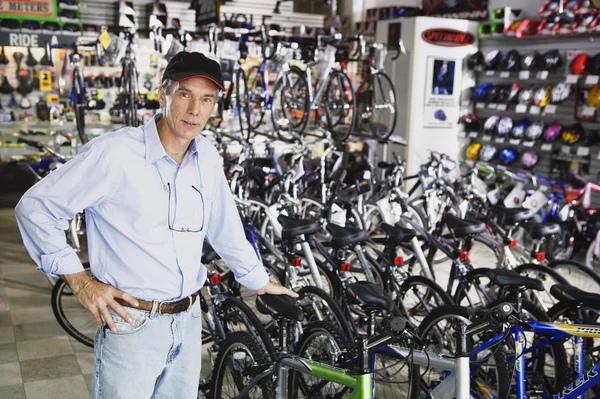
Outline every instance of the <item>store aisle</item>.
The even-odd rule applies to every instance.
[[[50,305],[51,287],[44,274],[36,270],[36,266],[26,253],[17,228],[13,209],[0,209],[0,399],[76,399],[89,398],[94,361],[93,350],[79,343],[68,336],[56,321]],[[211,370],[205,352],[204,356],[203,375]]]

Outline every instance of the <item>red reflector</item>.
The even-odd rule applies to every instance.
[[[570,237],[569,240],[568,246],[569,244],[569,246],[573,246],[574,244],[574,237]]]
[[[298,267],[301,266],[302,260],[302,259],[298,257],[291,259],[290,265],[294,267]]]
[[[459,258],[462,261],[467,261],[469,260],[469,256],[468,252],[464,251],[460,253]]]
[[[509,246],[511,248],[515,248],[517,245],[517,240],[511,240]]]
[[[230,179],[232,176],[232,172],[228,172],[227,175],[227,179]]]
[[[213,285],[219,285],[221,282],[221,277],[219,274],[215,274],[211,276],[209,280],[212,286]]]
[[[540,252],[536,254],[536,257],[537,261],[541,261],[540,262],[546,259],[545,252]]]
[[[351,267],[351,264],[349,263],[343,263],[340,265],[340,269],[342,272],[346,272],[350,271]]]
[[[396,256],[394,259],[394,264],[395,266],[399,266],[403,264],[404,262],[404,261],[403,257],[399,256]]]

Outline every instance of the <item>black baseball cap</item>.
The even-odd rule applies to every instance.
[[[211,59],[207,58],[204,54],[197,52],[188,52],[182,51],[175,55],[169,62],[163,74],[162,78],[163,82],[167,80],[180,81],[195,77],[208,79],[217,85],[221,90],[225,90],[222,83],[221,70],[219,63]]]

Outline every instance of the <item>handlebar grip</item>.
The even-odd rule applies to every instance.
[[[45,146],[41,143],[36,141],[31,140],[22,138],[18,138],[17,141],[18,143],[22,143],[38,149],[43,150]]]

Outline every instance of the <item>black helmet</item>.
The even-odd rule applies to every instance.
[[[545,70],[554,70],[559,68],[562,64],[561,54],[560,54],[559,50],[554,49],[544,53],[542,57],[541,68]]]
[[[591,58],[589,62],[588,68],[588,72],[593,75],[600,75],[600,52],[592,57]]]
[[[464,124],[465,128],[465,131],[471,132],[475,131],[475,132],[479,130],[479,123],[477,117],[473,114],[466,114],[468,115],[463,115],[458,122]]]
[[[515,71],[520,68],[521,58],[520,53],[516,50],[513,49],[507,53],[502,57],[501,65],[501,69],[508,71]]]
[[[500,64],[500,63],[502,56],[502,52],[498,50],[493,50],[489,52],[488,52],[485,57],[485,64],[487,68],[488,69],[493,70],[497,69]]]
[[[536,51],[534,51],[530,53],[521,58],[521,70],[534,70],[538,68],[540,63],[540,54]]]
[[[473,70],[480,66],[484,65],[484,57],[481,51],[477,51],[477,52],[470,55],[467,61],[467,67],[469,70]]]

